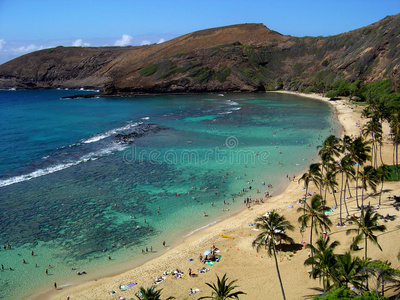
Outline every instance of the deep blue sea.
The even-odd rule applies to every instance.
[[[5,267],[0,273],[0,299],[23,298],[34,292],[50,290],[55,281],[61,286],[79,282],[77,271],[87,271],[86,279],[128,268],[163,251],[162,241],[166,240],[168,246],[173,246],[189,234],[243,209],[243,197],[259,197],[267,190],[274,195],[287,185],[286,175],[292,176],[306,169],[317,152],[316,147],[330,134],[338,133],[338,126],[331,107],[327,103],[294,95],[276,93],[244,94],[223,94],[95,98],[83,99],[61,99],[61,97],[87,93],[81,90],[28,90],[4,91],[0,95],[0,262]],[[129,134],[144,124],[154,124],[159,130],[134,139],[132,144],[121,144],[118,134]],[[143,255],[141,250],[152,247],[155,253]],[[243,195],[237,196],[244,188],[248,189]]]

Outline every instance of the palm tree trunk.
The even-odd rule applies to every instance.
[[[343,170],[342,173],[342,177],[341,184],[340,197],[339,212],[340,225],[342,225],[342,201],[343,185],[343,180],[344,182],[343,178],[344,180],[343,176],[344,178],[343,174]]]
[[[273,249],[273,250],[275,262],[277,272],[279,281],[280,283],[282,295],[284,300],[286,300],[286,299],[283,286],[282,280],[280,275],[279,266],[278,268],[278,263],[276,255],[276,249],[274,244]]]
[[[395,173],[397,169],[396,163],[395,156],[396,151],[394,150],[396,150],[395,141],[393,141],[393,151],[392,155],[393,165],[393,172]]]
[[[383,188],[384,179],[382,178],[381,184],[381,188],[379,198],[379,207],[381,204],[381,200]]]
[[[310,245],[312,245],[312,239],[313,225],[313,217],[311,217],[311,223],[310,228],[311,226],[310,235]],[[311,248],[311,256],[313,252]]]
[[[365,261],[367,258],[367,238],[366,234],[364,235],[365,241]],[[366,276],[366,288],[368,292],[369,281],[368,283],[368,276]]]
[[[350,187],[348,178],[346,175],[346,183],[348,190],[350,199],[351,198],[352,198]]]
[[[356,198],[357,208],[360,208],[358,200],[358,184],[359,168],[359,162],[357,165],[356,183]]]
[[[399,180],[399,175],[398,160],[398,140],[396,137],[396,168],[397,180]]]
[[[362,196],[361,201],[362,199],[362,205],[361,206],[363,210],[364,208],[364,195],[363,197],[364,193],[364,185],[362,188]]]
[[[348,206],[347,208],[346,196],[345,198],[346,194],[346,185],[344,190],[343,194],[344,192],[343,199],[344,204],[346,211],[347,216],[346,214],[347,217],[349,215]]]
[[[333,195],[335,203],[336,209],[338,205],[337,206],[337,202],[334,189],[331,187],[331,191]]]
[[[371,166],[373,166],[374,154],[374,143],[372,139],[371,154]]]

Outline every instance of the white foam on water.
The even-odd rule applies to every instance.
[[[111,154],[116,151],[122,151],[127,147],[123,145],[114,144],[110,146],[110,147],[93,152],[80,157],[77,161],[65,163],[62,163],[42,169],[36,170],[30,173],[12,177],[4,180],[0,180],[0,187],[2,187],[29,180],[42,176],[66,169],[73,166],[92,160],[96,160],[100,157],[106,156]]]
[[[220,113],[218,113],[219,115],[230,114],[234,112],[232,111],[237,111],[241,109],[241,107],[234,107],[230,108],[224,112]]]
[[[217,220],[204,226],[196,229],[190,232],[184,236],[182,237],[184,238],[188,237],[193,234],[197,232],[213,225],[220,221],[221,220]]]
[[[96,142],[106,138],[121,131],[128,130],[141,124],[143,123],[130,123],[122,127],[113,129],[110,130],[102,133],[99,133],[83,141],[83,143],[87,144]]]
[[[236,106],[240,104],[232,100],[226,100],[226,102],[228,105],[232,105]]]

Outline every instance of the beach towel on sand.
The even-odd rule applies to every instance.
[[[123,285],[121,286],[121,290],[126,290],[130,288],[131,287],[135,286],[135,285],[138,283],[135,282],[131,283],[127,285]]]

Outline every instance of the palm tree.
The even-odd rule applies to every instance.
[[[304,181],[304,186],[306,190],[305,193],[304,199],[306,199],[308,191],[309,183],[311,180],[318,188],[320,185],[321,179],[320,164],[318,163],[314,163],[310,165],[309,168],[308,172],[304,173],[301,178],[299,178],[298,182]]]
[[[339,207],[340,211],[339,210],[340,225],[343,225],[342,218],[342,199],[346,197],[343,197],[343,191],[345,191],[345,183],[344,178],[351,177],[353,176],[355,172],[353,166],[352,167],[353,164],[351,158],[349,154],[348,154],[343,157],[338,165],[336,173],[341,173],[341,178],[340,199],[340,203]],[[349,212],[348,211],[346,202],[344,201],[345,206],[347,214],[348,216]]]
[[[390,123],[391,133],[393,137],[393,168],[397,175],[397,179],[399,179],[398,164],[398,147],[400,139],[400,112],[399,114],[397,110],[395,113],[393,113],[390,119]]]
[[[365,244],[364,249],[365,253],[364,258],[367,259],[367,243],[368,239],[371,241],[382,251],[382,249],[377,240],[377,236],[373,233],[377,231],[382,232],[386,230],[386,225],[378,225],[378,220],[379,214],[372,211],[372,207],[369,206],[366,210],[365,208],[361,210],[361,215],[359,220],[354,216],[350,219],[356,224],[357,228],[347,229],[346,234],[354,232],[357,234],[351,246],[351,249],[358,245],[358,244],[364,236],[364,242]]]
[[[326,188],[325,191],[325,198],[324,203],[326,203],[326,193],[329,187],[331,190],[332,194],[334,198],[335,206],[338,207],[335,192],[336,188],[338,185],[337,181],[336,180],[336,173],[333,169],[332,171],[328,171],[325,175],[324,179]]]
[[[374,167],[370,166],[365,166],[364,170],[360,172],[360,177],[362,184],[362,199],[361,197],[362,203],[362,207],[364,207],[364,190],[367,190],[368,186],[371,187],[374,192],[376,192],[377,180],[376,171]]]
[[[363,137],[360,136],[355,139],[348,145],[347,149],[350,155],[351,159],[357,163],[356,178],[356,199],[357,207],[360,208],[358,200],[358,185],[359,171],[359,167],[363,165],[367,160],[371,158],[369,154],[370,150],[371,152],[371,147],[368,146],[368,142],[364,141]]]
[[[381,183],[381,186],[379,198],[379,205],[381,205],[381,199],[383,187],[384,180],[385,181],[391,178],[391,172],[390,167],[384,164],[383,165],[379,167],[376,171],[376,177],[377,181]]]
[[[346,252],[345,254],[341,254],[336,256],[336,264],[331,274],[333,280],[336,287],[344,287],[348,288],[348,284],[352,284],[357,288],[364,289],[363,283],[364,275],[360,273],[361,271],[360,264],[361,262],[359,258],[351,256],[350,252]]]
[[[312,265],[312,270],[310,274],[314,279],[318,277],[322,278],[324,293],[328,290],[330,286],[329,279],[333,270],[334,270],[336,263],[336,257],[333,252],[336,247],[340,244],[337,240],[329,244],[330,239],[329,236],[326,238],[321,234],[319,238],[316,242],[316,246],[308,243],[305,247],[309,249],[314,255],[308,258],[304,263],[306,265]]]
[[[316,147],[321,150],[318,153],[321,158],[322,162],[321,169],[321,175],[323,178],[323,171],[324,169],[326,174],[334,165],[333,163],[334,161],[334,157],[338,157],[340,153],[340,144],[339,146],[340,139],[339,139],[334,135],[330,135],[330,136],[326,138],[322,145]]]
[[[261,246],[263,246],[268,250],[268,256],[274,256],[277,273],[281,288],[282,295],[284,300],[286,299],[283,286],[282,280],[280,275],[276,253],[276,245],[278,241],[283,241],[291,243],[294,243],[294,240],[286,234],[286,230],[290,230],[293,231],[294,227],[286,220],[284,216],[281,216],[274,210],[268,214],[268,216],[265,215],[260,217],[255,220],[257,229],[262,229],[262,231],[253,242],[251,246],[255,247],[255,245],[258,252]]]
[[[362,131],[366,136],[371,135],[372,143],[372,156],[371,165],[375,166],[376,168],[377,160],[377,150],[376,139],[380,137],[382,134],[382,125],[377,116],[373,115],[371,119],[365,124]]]
[[[239,286],[237,286],[232,285],[238,280],[234,280],[228,283],[227,284],[228,278],[226,278],[226,273],[221,280],[217,274],[217,285],[211,282],[212,283],[205,283],[213,290],[211,296],[205,296],[198,299],[212,299],[216,300],[235,299],[239,299],[239,295],[245,295],[247,294],[241,291],[233,292],[232,291]]]
[[[329,135],[325,140],[322,145],[318,146],[317,145],[317,149],[321,149],[320,150],[318,154],[322,157],[323,153],[328,153],[330,157],[334,157],[334,156],[338,157],[341,151],[340,152],[340,147],[339,145],[340,139],[339,139],[334,135]]]
[[[322,231],[323,227],[325,231],[330,230],[329,227],[332,223],[327,215],[325,215],[325,211],[328,211],[330,208],[324,205],[323,204],[321,195],[317,194],[311,198],[310,204],[304,200],[302,202],[305,207],[299,207],[297,211],[304,213],[298,219],[302,226],[302,228],[306,227],[310,220],[310,245],[313,245],[312,238],[313,228],[317,235],[319,227]],[[313,253],[311,250],[311,256]]]
[[[161,300],[161,293],[162,289],[158,290],[153,290],[155,289],[151,287],[149,288],[140,287],[139,292],[135,294],[136,298],[142,300]],[[171,296],[166,299],[167,300],[171,299],[175,299],[175,298]]]

